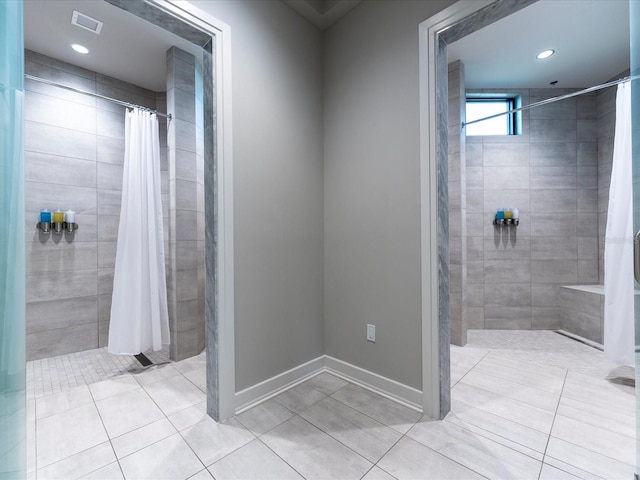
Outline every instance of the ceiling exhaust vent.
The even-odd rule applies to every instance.
[[[71,23],[84,29],[92,32],[99,35],[103,26],[103,22],[99,21],[84,14],[80,12],[74,10],[73,13]]]

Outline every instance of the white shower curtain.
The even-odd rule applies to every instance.
[[[160,156],[157,115],[137,109],[126,112],[125,125],[125,154],[121,210],[117,243],[108,348],[109,353],[135,355],[151,349],[160,350],[163,344],[169,344],[169,329],[165,275],[160,170]]]
[[[616,120],[613,159],[605,240],[604,277],[605,304],[604,315],[604,355],[611,360],[626,365],[634,365],[634,288],[633,265],[632,166],[631,121],[631,83],[625,82],[618,85],[616,105]]]

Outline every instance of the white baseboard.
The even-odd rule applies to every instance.
[[[236,403],[236,415],[291,388],[324,371],[328,372],[422,413],[422,392],[416,389],[369,371],[329,356],[323,355],[239,392],[235,393]]]
[[[245,389],[235,393],[236,415],[283,392],[291,388],[313,376],[320,373],[324,370],[324,356],[321,356]]]
[[[423,396],[421,391],[380,375],[329,356],[325,356],[325,370],[355,384],[374,392],[422,413],[422,402]]]

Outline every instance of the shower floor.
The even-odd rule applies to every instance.
[[[541,365],[561,368],[585,375],[601,378],[625,378],[630,381],[634,380],[635,370],[632,366],[620,366],[606,359],[602,351],[570,338],[552,331],[547,330],[543,331],[539,330],[526,331],[520,330],[468,330],[468,347],[492,350],[496,354],[501,353],[508,354],[509,358],[524,361]]]
[[[602,353],[581,343],[551,331],[469,330],[467,348],[491,349],[495,352],[508,352],[509,357],[532,363],[567,369],[579,373],[600,378],[614,378],[627,379],[630,383],[634,378],[634,368],[626,366],[618,366],[606,360]],[[142,366],[133,356],[115,355],[109,353],[105,347],[27,362],[27,398],[31,399],[67,390],[78,386],[93,384],[123,374],[142,370]],[[145,352],[146,356],[155,364],[170,362],[168,346],[157,352]],[[199,355],[204,357],[204,352]]]
[[[96,383],[125,373],[142,369],[142,366],[134,356],[109,354],[106,347],[30,361],[26,363],[27,399],[37,398],[67,390],[78,386]],[[168,346],[162,350],[155,352],[145,352],[146,356],[155,364],[170,362]]]

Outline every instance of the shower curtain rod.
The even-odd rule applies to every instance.
[[[102,99],[125,106],[125,107],[136,108],[170,119],[172,118],[172,114],[163,113],[153,109],[135,104],[123,101],[102,95],[95,93],[85,91],[64,85],[45,79],[27,74],[24,74],[25,78],[64,89],[74,92]]]
[[[521,107],[489,116],[471,121],[462,123],[462,128],[468,125],[510,114],[536,107],[577,96],[595,91],[622,83],[628,81],[639,79],[640,75],[635,75],[622,78],[575,92],[551,98],[537,102]]]

